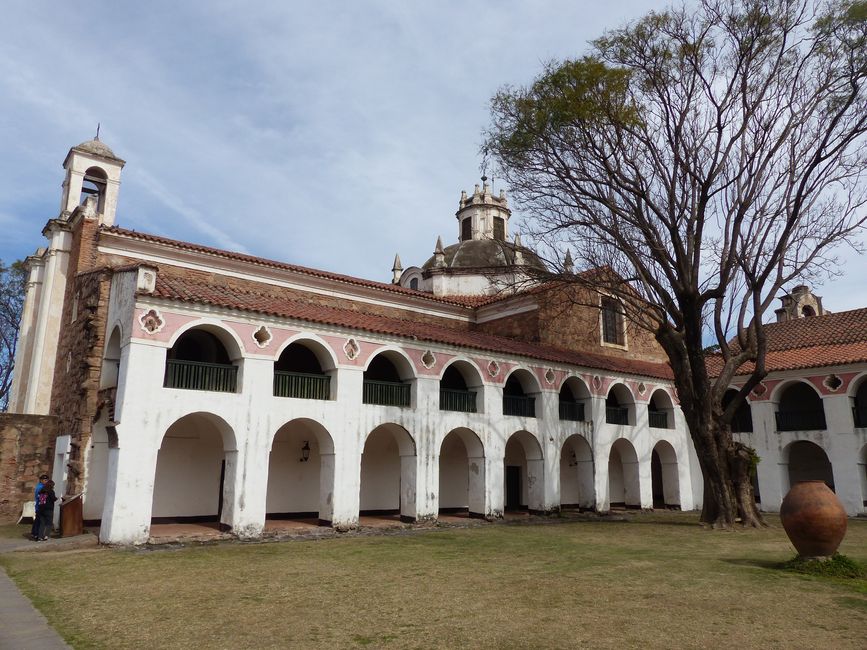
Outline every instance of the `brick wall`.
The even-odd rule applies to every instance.
[[[50,416],[25,415],[0,413],[0,523],[18,520],[24,502],[33,499],[33,491],[41,473],[51,474],[55,440],[59,430],[59,422],[57,418]]]

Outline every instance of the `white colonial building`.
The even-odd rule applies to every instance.
[[[398,516],[405,521],[431,520],[446,512],[495,519],[511,508],[550,513],[562,508],[669,507],[692,509],[700,505],[701,479],[664,355],[650,336],[626,323],[616,302],[604,296],[583,296],[600,306],[564,308],[558,290],[503,291],[542,266],[536,255],[509,236],[509,212],[504,194],[494,196],[486,183],[459,200],[457,244],[436,246],[430,261],[404,270],[396,258],[393,283],[374,282],[130,231],[114,224],[122,162],[104,143],[94,140],[69,150],[61,213],[44,228],[49,244],[29,259],[30,276],[10,410],[58,416],[64,433],[58,441],[54,474],[67,493],[83,492],[85,520],[100,523],[100,539],[112,543],[146,543],[154,521],[218,521],[239,537],[258,537],[272,519],[311,518],[342,530],[356,527],[361,516]],[[855,457],[864,454],[864,433],[832,409],[828,421],[851,441],[829,453],[844,473],[834,483],[851,513],[863,511]],[[763,458],[758,477],[764,506],[774,509],[785,489],[764,476],[765,463],[784,462],[767,449],[787,450],[777,429],[764,431],[771,412],[757,395],[752,414],[752,439]],[[850,418],[859,372],[832,368],[844,385],[821,400]],[[767,382],[769,405],[782,394]]]

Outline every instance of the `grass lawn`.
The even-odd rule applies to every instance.
[[[864,648],[867,643],[867,580],[844,582],[785,573],[776,566],[795,554],[776,518],[769,530],[726,532],[701,530],[695,513],[635,514],[618,521],[567,522],[548,525],[493,525],[467,529],[443,529],[405,535],[347,536],[333,539],[260,544],[229,543],[160,550],[101,549],[58,553],[14,553],[0,557],[10,575],[74,648],[316,648],[375,647],[398,648],[754,647],[771,648]],[[867,521],[851,521],[841,552],[867,564]]]

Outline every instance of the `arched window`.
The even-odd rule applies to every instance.
[[[731,431],[735,433],[749,433],[753,432],[753,428],[751,412],[751,408],[746,398],[738,408],[731,422]],[[722,406],[725,410],[737,394],[737,390],[730,389],[723,395]]]
[[[273,395],[281,397],[328,400],[331,395],[331,377],[323,370],[323,359],[327,359],[327,353],[321,350],[317,351],[313,349],[314,343],[302,342],[295,342],[288,346],[282,353],[274,365]]]
[[[462,220],[461,225],[461,241],[468,241],[472,239],[472,219],[469,217]]]
[[[464,361],[457,361],[447,367],[440,381],[440,410],[477,413],[477,391],[481,389],[481,379],[470,364]]]
[[[412,278],[409,284],[409,288],[410,288],[414,290],[418,290],[419,286],[419,282],[418,278]]]
[[[107,178],[105,171],[97,167],[91,167],[86,170],[82,184],[82,191],[79,204],[83,204],[88,197],[93,196],[97,199],[97,209],[98,213],[104,213],[104,206],[106,190]]]
[[[603,296],[601,302],[602,338],[603,342],[608,344],[621,345],[625,344],[623,312],[622,306],[619,301],[614,298]]]
[[[409,407],[411,403],[411,384],[409,380],[410,370],[406,369],[403,375],[398,367],[398,363],[409,367],[405,360],[396,353],[384,352],[373,358],[364,372],[363,377],[363,403],[367,404],[388,406]]]
[[[812,317],[816,315],[815,311],[812,307],[808,305],[804,305],[802,308],[802,315],[805,317]]]
[[[535,397],[533,393],[538,392],[531,374],[525,370],[517,370],[509,376],[503,390],[503,414],[524,417],[536,417],[535,406]]]
[[[582,381],[574,377],[571,377],[566,380],[561,388],[559,396],[559,419],[566,421],[584,421],[586,418],[586,408],[585,404],[590,397],[589,391]]]
[[[606,398],[606,423],[620,425],[629,425],[632,420],[630,416],[630,412],[633,401],[628,389],[623,384],[616,384],[611,387]]]
[[[164,387],[173,388],[226,392],[237,392],[237,366],[233,365],[225,347],[218,337],[209,331],[202,329],[193,329],[184,333],[167,352],[166,370],[164,380]]]
[[[817,392],[808,384],[801,382],[796,382],[785,388],[780,396],[779,409],[776,415],[777,431],[784,431],[826,430],[826,425],[825,415],[822,401]]]
[[[648,404],[648,422],[650,427],[666,429],[673,428],[674,423],[673,410],[673,405],[670,398],[666,392],[660,389],[654,392]]]

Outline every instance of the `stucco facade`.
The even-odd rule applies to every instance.
[[[538,259],[508,235],[509,212],[504,194],[493,197],[485,185],[459,201],[459,244],[437,245],[433,258],[403,271],[397,258],[390,285],[129,231],[115,224],[122,161],[97,140],[69,150],[61,214],[46,226],[47,245],[33,256],[11,410],[58,417],[60,437],[54,475],[66,493],[84,493],[85,519],[99,522],[104,543],[145,543],[153,522],[217,520],[239,537],[255,538],[276,518],[312,518],[339,529],[354,528],[365,515],[399,516],[406,521],[431,520],[446,512],[495,519],[511,508],[553,513],[562,508],[669,507],[692,509],[701,506],[701,478],[665,358],[651,336],[625,323],[613,342],[604,342],[601,296],[572,301],[542,290],[491,293],[519,276],[530,280]],[[748,422],[738,433],[759,455],[757,481],[763,509],[776,511],[791,479],[828,476],[850,515],[864,513],[867,493],[867,361],[867,310],[788,320],[768,327],[769,338],[780,342],[768,359],[772,373],[751,396]],[[822,428],[797,428],[800,416],[776,415],[808,397],[785,393],[795,383],[813,390],[823,412]],[[816,325],[837,319],[850,338],[838,341]],[[831,341],[834,352],[817,356],[809,351]],[[792,443],[813,443],[825,453],[825,462],[809,448]]]

